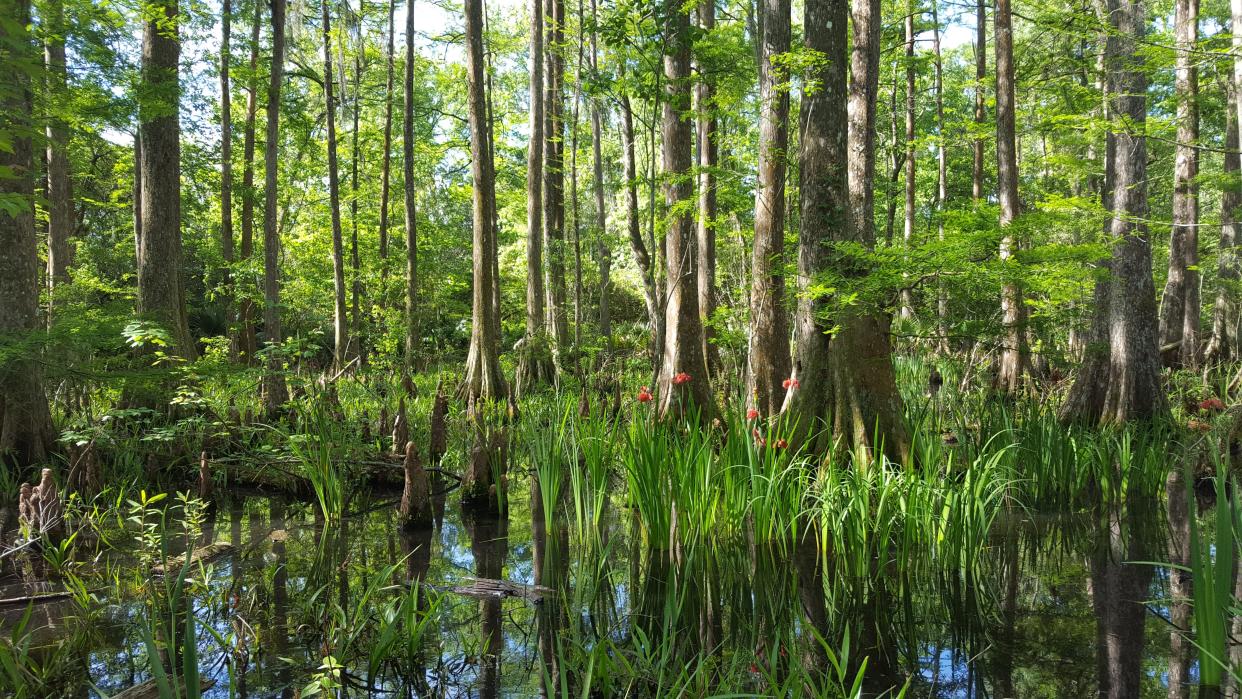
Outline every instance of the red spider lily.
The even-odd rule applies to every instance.
[[[791,388],[800,388],[800,382],[796,378],[792,378],[785,379],[782,383],[782,387],[787,390]]]
[[[781,438],[775,442],[775,447],[779,449],[783,449],[787,448],[788,444],[785,439]]]
[[[1190,430],[1198,432],[1207,432],[1212,429],[1211,424],[1207,422],[1192,418],[1188,421],[1187,426]]]
[[[637,396],[637,400],[641,403],[645,403],[649,402],[653,400],[653,396],[650,392],[648,386],[642,386]]]
[[[754,408],[749,408],[746,414],[746,419],[749,421],[753,421],[759,417],[759,412]]]
[[[1199,403],[1199,410],[1203,412],[1215,412],[1224,411],[1225,407],[1224,403],[1219,398],[1213,397]]]
[[[672,385],[680,385],[691,381],[692,377],[688,373],[684,372],[678,372],[672,379]]]

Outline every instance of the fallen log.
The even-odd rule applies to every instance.
[[[234,550],[234,545],[227,543],[215,543],[207,546],[195,548],[190,555],[189,562],[191,566],[200,563],[204,563],[231,551]],[[181,569],[186,564],[186,555],[182,554],[169,559],[163,564],[158,564],[152,567],[151,574],[156,575],[164,575],[169,571],[175,571]]]
[[[9,598],[0,599],[0,607],[17,605],[36,604],[69,598],[73,593],[66,591],[56,592],[39,593]]]
[[[111,699],[159,699],[160,695],[159,687],[153,678],[126,689],[112,696]],[[215,680],[200,678],[199,682],[200,686],[200,692],[210,689],[215,685]]]
[[[453,593],[478,599],[513,598],[520,598],[537,605],[546,597],[557,593],[554,589],[537,585],[526,585],[505,580],[468,577],[464,579],[469,585],[460,585],[448,588]]]

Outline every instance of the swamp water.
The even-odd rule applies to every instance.
[[[215,682],[207,697],[294,697],[324,670],[324,655],[335,657],[344,670],[328,670],[346,696],[539,696],[548,685],[581,697],[587,684],[592,696],[699,696],[709,693],[802,696],[800,684],[776,686],[803,664],[824,663],[811,634],[808,614],[829,631],[828,648],[847,667],[842,685],[850,686],[865,653],[867,691],[908,682],[907,697],[1093,697],[1102,684],[1133,686],[1118,696],[1164,696],[1171,666],[1186,662],[1170,652],[1166,568],[1120,561],[1166,560],[1164,504],[1154,501],[1128,511],[1055,517],[1001,516],[970,572],[910,576],[903,561],[889,561],[871,580],[827,581],[828,598],[805,594],[816,560],[754,542],[682,548],[672,553],[643,541],[629,511],[613,504],[591,536],[570,535],[568,526],[547,533],[538,502],[517,494],[530,487],[524,478],[511,486],[509,511],[500,519],[464,518],[454,497],[437,499],[435,527],[410,533],[400,530],[390,495],[372,495],[340,523],[326,527],[313,505],[265,495],[233,494],[205,512],[198,543],[229,542],[234,549],[190,574],[199,671]],[[148,614],[134,560],[86,560],[79,572],[95,600],[86,607],[69,599],[33,605],[27,625],[32,634],[31,663],[52,652],[73,654],[82,679],[66,696],[111,695],[151,677],[142,630]],[[53,575],[11,556],[0,580],[0,599],[62,588]],[[411,625],[396,641],[384,637],[384,620],[413,611]],[[0,608],[0,629],[9,634],[27,611],[21,604]],[[509,581],[510,587],[480,586],[474,579]]]

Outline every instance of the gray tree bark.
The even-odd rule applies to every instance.
[[[711,421],[715,411],[703,349],[701,318],[698,309],[695,233],[692,209],[693,188],[691,178],[692,155],[691,124],[680,116],[691,107],[690,36],[690,19],[677,0],[664,0],[659,10],[665,31],[663,60],[664,80],[661,127],[662,142],[661,157],[664,201],[668,217],[665,234],[667,285],[663,357],[659,377],[659,414],[663,417],[686,417],[697,411],[698,420]]]
[[[604,342],[605,354],[611,354],[612,340],[610,299],[611,287],[611,252],[607,230],[607,215],[605,207],[603,163],[602,159],[603,117],[604,105],[602,96],[597,94],[592,97],[591,109],[593,166],[593,190],[595,201],[597,254],[599,263],[600,284],[599,311],[599,329]],[[591,0],[592,27],[590,35],[590,64],[593,75],[599,76],[597,27],[598,21],[598,0]]]
[[[947,155],[944,110],[943,62],[941,47],[941,35],[937,0],[932,0],[931,6],[933,26],[934,85],[936,108],[937,138],[937,190],[935,206],[938,240],[944,241],[944,213],[947,202]],[[946,353],[950,350],[948,321],[949,313],[949,304],[947,292],[942,282],[937,280],[937,330],[939,337],[937,341],[937,352]]]
[[[543,258],[543,158],[545,147],[544,41],[545,23],[542,0],[530,0],[531,24],[529,76],[530,109],[529,113],[530,137],[527,155],[527,238],[526,333],[522,350],[519,354],[515,382],[516,391],[520,397],[532,386],[555,380],[547,344]]]
[[[71,263],[71,242],[74,224],[73,194],[68,153],[69,129],[57,111],[62,107],[52,107],[46,126],[46,139],[48,219],[47,285],[54,301],[55,287],[69,280],[68,268]],[[67,71],[65,49],[66,33],[63,0],[48,0],[43,20],[44,44],[44,57],[48,100],[58,105],[68,98]]]
[[[716,305],[716,268],[717,264],[715,220],[717,216],[718,204],[716,177],[719,155],[717,139],[717,119],[715,115],[715,78],[700,67],[700,77],[695,87],[695,104],[698,163],[698,198],[697,239],[700,260],[697,282],[700,314],[704,321],[704,350],[709,370],[716,371],[720,361],[718,349],[714,341],[712,328],[708,323],[714,314]],[[714,29],[716,12],[715,0],[700,0],[697,7],[698,24],[701,31],[710,32]]]
[[[366,349],[363,345],[363,333],[361,308],[362,280],[361,262],[359,252],[358,221],[359,175],[361,156],[359,146],[360,129],[359,125],[361,108],[360,93],[362,82],[362,60],[364,52],[360,49],[354,55],[354,78],[352,104],[351,153],[351,187],[350,202],[351,236],[350,264],[351,270],[350,295],[350,324],[355,345],[353,352],[360,362],[365,361]],[[361,27],[365,22],[365,3],[360,3],[356,19],[357,24]],[[342,74],[345,66],[341,64]],[[346,96],[342,93],[342,102]]]
[[[230,72],[231,54],[230,50],[232,10],[231,0],[223,0],[221,9],[222,25],[220,56],[221,160],[221,255],[224,263],[222,304],[224,308],[231,351],[236,357],[238,346],[233,327],[233,282],[231,268],[234,261],[234,231],[232,205],[233,194],[231,94]]]
[[[804,384],[799,390],[827,390],[833,434],[849,445],[901,462],[908,460],[910,447],[904,424],[902,402],[896,386],[889,336],[889,315],[880,309],[870,309],[838,318],[839,329],[829,344],[828,387],[816,389]],[[849,214],[854,240],[868,246],[874,246],[874,197],[872,185],[875,169],[875,130],[882,20],[879,0],[869,0],[855,4],[852,13],[854,43],[851,51],[848,109],[848,168]]]
[[[1218,247],[1217,288],[1213,307],[1211,337],[1204,355],[1205,364],[1222,363],[1238,357],[1238,321],[1237,302],[1228,286],[1237,282],[1239,275],[1237,248],[1239,240],[1239,208],[1242,204],[1242,187],[1230,182],[1221,194],[1221,228]],[[1242,169],[1242,160],[1238,156],[1239,142],[1237,103],[1237,90],[1231,79],[1225,89],[1227,97],[1225,150],[1223,168],[1228,176],[1237,177]],[[1238,40],[1242,43],[1242,19],[1235,19],[1235,24],[1239,29]],[[1242,2],[1237,2],[1238,9],[1242,11]]]
[[[564,168],[564,106],[563,102],[564,78],[564,32],[565,15],[564,0],[546,0],[545,15],[548,31],[545,47],[545,100],[544,177],[543,192],[545,275],[547,326],[552,344],[552,357],[558,373],[564,369],[564,362],[569,345],[568,327],[565,312],[567,290],[564,235],[565,221]]]
[[[762,57],[759,74],[760,105],[758,183],[755,206],[755,231],[751,266],[750,325],[746,394],[751,406],[764,415],[773,415],[780,411],[785,395],[783,383],[790,376],[790,355],[787,313],[785,306],[784,250],[786,165],[788,145],[789,92],[787,71],[780,67],[779,57],[789,52],[791,39],[791,8],[789,0],[763,0],[759,11],[763,20]]]
[[[1010,226],[1019,214],[1018,167],[1015,131],[1015,97],[1011,0],[996,0],[995,15],[997,168],[1000,215],[999,222],[1002,233],[999,254],[1002,264],[1011,261],[1019,244]],[[1020,283],[1015,279],[1007,279],[1002,286],[1001,301],[1003,335],[997,384],[998,389],[1008,393],[1017,393],[1029,363],[1024,324],[1025,315]]]
[[[10,68],[0,72],[0,132],[12,135],[9,148],[0,149],[0,167],[10,174],[0,179],[0,198],[17,203],[16,207],[0,210],[0,299],[0,337],[19,338],[38,329],[39,270],[34,215],[34,154],[30,131],[34,126],[32,118],[32,96],[29,72]],[[26,349],[0,366],[0,453],[21,469],[46,461],[55,437],[47,401],[43,391],[40,366]],[[0,15],[7,19],[0,23],[0,45],[5,46],[15,65],[24,60],[33,65],[37,55],[30,31],[30,0],[0,0]]]
[[[1088,353],[1061,411],[1063,420],[1114,424],[1156,418],[1168,410],[1160,380],[1161,365],[1157,343],[1158,329],[1150,243],[1146,223],[1148,213],[1145,132],[1147,82],[1142,55],[1135,52],[1145,30],[1145,12],[1141,0],[1107,0],[1107,11],[1110,27],[1105,49],[1110,128],[1108,135],[1105,194],[1112,216],[1107,224],[1107,237],[1113,241],[1108,278],[1097,284],[1094,304],[1096,309],[1092,340],[1097,349]]]
[[[664,317],[660,302],[651,255],[642,235],[638,199],[638,186],[636,170],[635,136],[631,103],[627,92],[622,92],[620,100],[622,121],[622,156],[625,185],[626,216],[628,237],[643,283],[643,296],[651,332],[650,350],[654,371],[658,373],[663,349]]]
[[[978,0],[976,14],[976,41],[975,45],[976,75],[974,100],[975,104],[974,120],[981,134],[986,122],[986,97],[984,86],[987,75],[986,63],[986,45],[987,7],[986,0]],[[977,204],[984,199],[984,140],[978,136],[973,143],[972,186],[972,199]]]
[[[1176,38],[1175,83],[1177,133],[1175,153],[1172,220],[1167,279],[1161,299],[1159,322],[1160,343],[1166,365],[1194,367],[1198,364],[1201,295],[1197,270],[1199,201],[1197,184],[1199,123],[1197,58],[1194,54],[1198,32],[1199,0],[1176,0],[1175,5],[1175,32]]]
[[[264,326],[267,342],[272,349],[282,343],[280,316],[280,233],[278,225],[279,121],[280,94],[284,79],[286,0],[271,0],[271,21],[273,46],[268,94],[265,152],[264,261]],[[269,417],[275,416],[287,397],[287,390],[279,357],[272,355],[268,360],[263,382],[264,406]]]
[[[381,287],[380,304],[386,306],[388,301],[387,292],[389,246],[389,215],[391,196],[391,176],[392,122],[395,61],[395,8],[396,0],[388,0],[388,27],[386,57],[385,109],[381,182],[380,217],[378,229],[381,276]]]
[[[153,14],[143,24],[142,82],[150,91],[150,97],[139,103],[142,171],[141,201],[142,231],[138,253],[138,313],[164,327],[171,337],[169,352],[192,360],[198,354],[188,327],[181,270],[179,101],[180,91],[178,72],[180,49],[178,30],[180,20],[177,0],[159,0],[152,9]]]
[[[263,3],[255,3],[251,25],[249,67],[247,89],[246,115],[243,138],[243,158],[240,260],[244,262],[253,256],[255,190],[254,181],[255,135],[258,95],[258,57]],[[240,358],[248,364],[253,363],[256,344],[253,303],[247,293],[238,306],[238,351]]]
[[[403,125],[403,184],[406,249],[405,322],[405,365],[407,369],[413,368],[419,345],[419,336],[417,316],[418,267],[417,250],[418,246],[417,211],[414,176],[414,81],[415,59],[414,34],[414,0],[408,0],[405,55]]]
[[[496,253],[494,222],[495,199],[494,178],[489,154],[490,130],[484,72],[483,21],[482,0],[465,0],[465,34],[467,66],[469,121],[471,141],[473,192],[473,256],[472,331],[466,367],[465,386],[469,399],[497,400],[507,394],[499,363],[499,341],[494,292],[496,283],[494,260]]]
[[[794,328],[796,344],[792,373],[800,385],[786,393],[783,411],[796,420],[795,444],[814,439],[808,446],[815,454],[826,450],[831,442],[832,395],[831,322],[824,318],[828,299],[811,297],[808,292],[816,277],[832,270],[832,243],[859,240],[861,231],[853,223],[849,187],[849,143],[847,75],[848,58],[848,4],[829,0],[807,0],[803,25],[826,27],[827,31],[806,33],[803,46],[822,54],[825,59],[806,78],[802,96],[800,136],[801,221],[798,254],[798,303]],[[866,50],[867,42],[877,38],[865,32],[855,40]],[[855,86],[865,92],[866,83]]]
[[[915,142],[916,134],[915,123],[916,89],[915,44],[915,19],[917,12],[913,2],[908,1],[906,5],[906,15],[904,20],[905,40],[905,61],[904,158],[903,162],[905,172],[903,222],[903,243],[908,248],[913,245],[916,198],[916,159]],[[903,287],[900,293],[900,317],[907,320],[913,318],[913,296],[910,287]]]
[[[335,119],[336,115],[336,102],[334,97],[330,14],[327,0],[322,0],[321,5],[324,76],[323,82],[326,106],[329,200],[332,231],[332,249],[334,292],[334,367],[338,372],[345,366],[348,343],[344,270],[343,238],[340,209],[339,180]]]

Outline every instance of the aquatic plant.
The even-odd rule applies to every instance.
[[[349,492],[348,474],[340,465],[345,456],[341,447],[349,441],[342,432],[345,428],[322,401],[313,401],[302,416],[298,432],[282,432],[292,453],[298,462],[301,474],[309,484],[324,519],[331,523],[339,522],[346,511]]]
[[[545,404],[534,410],[528,409],[520,423],[522,442],[536,482],[545,527],[550,529],[559,513],[567,480],[571,474],[577,471],[576,442],[573,438],[572,425],[573,406],[564,400],[559,406],[557,402]]]
[[[1192,576],[1194,642],[1201,654],[1200,677],[1201,696],[1218,695],[1228,673],[1235,670],[1229,654],[1231,641],[1229,625],[1236,602],[1233,597],[1235,568],[1237,557],[1237,533],[1242,522],[1242,507],[1237,502],[1234,482],[1220,454],[1221,448],[1214,444],[1209,449],[1216,468],[1215,485],[1216,502],[1212,512],[1214,523],[1214,540],[1205,533],[1196,516],[1197,504],[1192,486],[1184,489],[1188,502],[1190,537],[1190,569]],[[1185,482],[1189,484],[1195,481],[1190,461],[1186,460],[1183,465]]]

